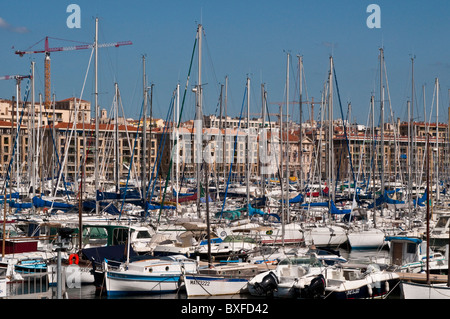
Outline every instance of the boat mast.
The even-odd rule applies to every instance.
[[[246,188],[247,206],[249,209],[250,201],[250,181],[249,177],[250,173],[250,129],[249,121],[250,113],[250,79],[251,78],[247,77],[247,120],[246,118],[247,126],[247,135],[246,140],[247,138],[246,157]]]
[[[36,160],[35,155],[36,151],[35,144],[37,142],[35,138],[35,84],[34,77],[35,67],[35,63],[34,60],[31,64],[32,68],[32,76],[31,81],[32,85],[31,87],[32,93],[31,112],[32,112],[31,116],[32,120],[31,135],[31,155],[32,153],[31,161],[32,165],[31,170],[31,176],[32,197],[33,199],[36,193],[35,187],[36,189],[36,164],[35,166]],[[33,212],[35,212],[35,207],[33,204],[32,207]],[[30,120],[29,123],[31,122]]]
[[[381,174],[381,196],[384,196],[385,191],[384,178],[385,153],[384,148],[385,147],[384,142],[384,97],[383,74],[384,56],[384,52],[383,48],[380,48],[380,98],[381,120],[380,130],[381,140],[381,159],[382,161],[380,166]],[[381,216],[383,216],[383,206],[382,204],[380,208],[381,210]]]
[[[262,112],[261,117],[262,115],[262,127],[260,131],[261,132],[259,141],[261,142],[261,139],[265,143],[267,143],[266,139],[267,138],[262,139],[262,137],[263,133],[266,138],[266,133],[265,128],[265,120],[266,114],[265,116],[266,96],[265,85],[261,84]],[[262,170],[260,169],[260,174],[262,190],[262,197],[265,198],[265,190],[266,186],[265,179],[265,173],[264,171],[261,175]],[[260,168],[262,167],[262,163],[260,160],[259,166]],[[266,145],[262,146],[266,148]]]
[[[206,192],[205,196],[206,210],[207,235],[208,261],[208,268],[212,268],[211,244],[211,232],[210,225],[209,204],[209,163],[206,162],[208,161],[204,161],[205,167],[205,184]]]
[[[289,174],[290,176],[289,166],[290,162],[289,157],[289,106],[289,63],[290,55],[288,52],[287,56],[287,60],[286,81],[286,146],[285,150],[286,158],[286,221],[288,224],[290,219],[289,200]]]
[[[199,23],[197,32],[198,40],[198,81],[196,93],[197,100],[196,111],[196,138],[197,142],[196,148],[197,158],[196,162],[197,162],[196,172],[197,180],[197,208],[198,218],[201,218],[200,205],[201,187],[200,179],[201,181],[201,175],[200,171],[202,163],[201,159],[202,157],[202,123],[203,119],[202,110],[202,84],[201,74],[202,52],[202,25]]]
[[[142,196],[144,207],[146,207],[147,200],[146,195],[146,156],[147,150],[146,152],[147,144],[146,146],[147,139],[146,135],[147,127],[147,94],[146,71],[146,60],[145,55],[142,56],[143,64],[143,96],[144,100],[143,109],[142,141],[141,162],[141,180]]]
[[[436,144],[436,196],[435,201],[436,205],[440,198],[439,176],[439,122],[438,118],[439,114],[439,79],[437,78],[435,79],[436,91]]]
[[[330,63],[329,82],[328,111],[329,121],[329,125],[328,157],[329,155],[328,164],[328,178],[329,184],[328,182],[329,192],[328,190],[329,198],[329,210],[331,213],[331,200],[335,200],[334,196],[333,177],[334,168],[333,139],[333,133],[334,129],[333,124],[333,83],[332,85],[333,79],[333,58],[334,57],[330,56]]]
[[[20,188],[19,190],[20,184],[20,143],[21,145],[20,140],[21,135],[20,134],[19,119],[19,115],[20,95],[20,81],[16,81],[16,92],[17,96],[16,107],[16,122],[17,140],[16,171],[16,185],[17,191],[20,195]]]
[[[227,94],[228,90],[228,76],[226,76],[225,79],[225,90],[224,109],[224,113],[225,123],[224,134],[223,153],[224,173],[224,183],[227,179],[227,170],[226,159],[226,155],[228,155],[227,144],[227,126],[228,128],[227,121],[227,104],[228,98]]]
[[[429,179],[429,167],[430,155],[429,134],[428,132],[427,137],[427,158],[426,162],[427,174],[426,180],[427,186],[427,193],[426,198],[427,196],[426,215],[426,243],[427,241],[426,250],[426,284],[430,286],[430,279],[429,274],[430,276],[429,267],[429,259],[430,255],[429,248],[429,243],[430,211],[430,200]]]
[[[376,161],[376,150],[375,129],[375,124],[374,101],[374,97],[372,94],[371,99],[371,103],[372,123],[372,146],[373,144],[372,151],[372,155],[375,161],[372,166],[372,196],[374,208],[373,211],[373,219],[374,227],[376,224],[376,198],[375,181]]]
[[[303,69],[303,58],[302,56],[298,56],[299,63],[299,117],[300,115],[299,122],[299,128],[300,126],[299,133],[299,160],[300,166],[299,164],[300,170],[299,183],[300,187],[299,191],[302,191],[303,187],[303,177],[302,156],[303,152],[302,137],[303,139],[302,132],[302,99],[303,89],[302,85],[303,75],[302,77]]]
[[[180,85],[178,82],[177,87],[177,100],[176,117],[176,121],[174,124],[175,131],[176,135],[176,142],[177,140],[176,147],[176,173],[175,171],[176,177],[175,175],[176,183],[176,207],[178,207],[179,195],[179,159],[180,155],[179,146],[179,120],[180,122],[179,113],[179,109]]]
[[[411,214],[411,209],[412,189],[412,174],[411,165],[412,165],[411,161],[412,157],[411,138],[411,119],[410,115],[411,111],[411,106],[410,101],[407,101],[408,117],[408,152],[407,156],[408,174],[408,204],[409,214]]]
[[[97,191],[99,188],[99,172],[98,168],[99,162],[99,116],[98,93],[98,17],[95,20],[95,39],[94,43],[95,57],[95,94],[94,92],[95,98],[95,165],[94,169],[95,177],[95,189],[94,193],[96,206],[96,214],[99,215],[99,205],[97,197]]]

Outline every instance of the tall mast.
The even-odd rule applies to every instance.
[[[34,75],[35,63],[34,61],[31,63],[32,67],[32,76],[31,81],[32,85],[31,89],[32,91],[31,111],[31,115],[32,121],[29,120],[29,123],[32,123],[31,130],[31,163],[32,167],[31,168],[32,176],[31,180],[32,192],[32,198],[34,198],[36,191],[35,192],[36,184],[36,163],[35,152],[36,154],[35,143],[38,143],[37,142],[35,138],[35,86]],[[33,204],[33,211],[35,211],[35,207]]]
[[[250,127],[249,123],[250,113],[250,79],[251,78],[247,77],[247,121],[246,119],[247,125],[247,137],[246,158],[246,182],[247,204],[247,208],[250,204],[250,181],[249,177],[250,173]]]
[[[384,52],[383,48],[380,48],[380,98],[381,120],[380,130],[381,140],[381,161],[382,161],[380,166],[381,174],[381,196],[383,196],[385,191],[384,178],[385,153],[384,148],[385,147],[384,142],[384,97],[383,74],[384,56]],[[380,207],[381,211],[381,215],[383,216],[383,206]]]
[[[99,162],[99,116],[98,93],[98,17],[95,20],[95,39],[94,43],[95,57],[95,169],[95,188],[94,195],[95,193],[96,210],[96,214],[99,214],[99,204],[97,198],[97,192],[99,188],[99,168],[98,170]]]
[[[178,207],[179,193],[179,158],[180,154],[179,147],[179,120],[180,122],[179,114],[180,110],[179,109],[180,86],[179,82],[177,85],[177,100],[176,117],[176,121],[174,125],[176,136],[175,135],[176,141],[176,170],[175,175],[176,173],[176,201]]]
[[[197,181],[197,209],[198,217],[201,217],[200,209],[201,183],[201,174],[200,170],[202,163],[202,123],[203,119],[202,110],[202,82],[201,75],[202,53],[202,25],[199,23],[197,32],[198,40],[198,81],[196,93],[197,100],[196,111],[196,138],[197,142],[196,148],[197,158],[196,162],[197,174],[196,173]]]
[[[227,103],[228,95],[227,97],[228,85],[228,76],[226,76],[225,79],[225,90],[224,109],[225,126],[224,133],[223,153],[224,173],[224,181],[228,180],[227,179],[227,175],[226,170],[227,167],[226,162],[226,156],[228,153],[229,149],[227,149]]]
[[[142,56],[143,66],[143,97],[144,101],[143,108],[142,143],[141,162],[141,177],[142,197],[145,208],[147,203],[146,194],[146,164],[147,144],[146,146],[147,138],[146,134],[147,128],[147,94],[146,71],[146,60],[145,55]]]
[[[412,157],[411,138],[411,122],[410,111],[411,105],[410,101],[407,102],[408,120],[408,152],[407,156],[408,176],[408,194],[409,194],[408,198],[412,200],[412,172],[411,161]],[[408,200],[408,203],[409,213],[411,213],[411,207],[410,209],[411,204],[411,200]]]
[[[436,206],[439,200],[440,196],[439,177],[439,126],[439,122],[438,118],[439,114],[439,80],[437,77],[435,81],[436,85],[436,196],[435,200],[436,202]]]
[[[427,175],[426,178],[427,192],[426,199],[427,203],[426,208],[426,244],[427,242],[426,249],[426,284],[429,285],[430,283],[429,262],[430,252],[429,247],[430,215],[430,197],[429,180],[429,176],[430,148],[429,137],[430,133],[427,133],[427,140],[426,138],[427,143],[426,150],[427,154],[426,165],[426,171]]]
[[[299,136],[299,153],[300,173],[299,180],[300,188],[300,192],[303,188],[303,176],[302,157],[303,152],[302,137],[303,139],[302,132],[302,99],[303,89],[302,85],[303,85],[302,81],[303,79],[302,75],[303,71],[303,58],[302,56],[298,56],[299,62],[299,117],[300,115],[299,124],[300,129]]]
[[[375,124],[374,101],[374,97],[372,94],[371,98],[371,102],[372,124],[372,146],[373,144],[372,150],[373,154],[372,156],[375,162],[373,163],[372,168],[372,195],[374,208],[373,211],[373,222],[375,227],[376,225],[376,200],[375,193],[376,195],[375,185],[375,181],[376,161],[376,151],[375,128]]]
[[[116,193],[119,193],[120,189],[120,184],[119,155],[120,157],[119,150],[119,133],[118,135],[119,130],[118,126],[119,126],[118,112],[119,106],[119,96],[118,85],[119,84],[115,83],[115,103],[116,101],[115,110],[115,144],[114,142],[115,148],[115,175]]]
[[[328,108],[329,123],[328,146],[328,177],[329,183],[328,188],[329,188],[328,192],[330,200],[334,200],[333,174],[334,170],[333,137],[333,130],[334,132],[333,123],[333,58],[334,57],[330,56],[330,62],[329,85]],[[331,202],[329,207],[331,212]]]
[[[19,190],[20,184],[20,153],[21,155],[20,149],[20,145],[21,145],[20,141],[21,137],[19,123],[19,116],[20,96],[20,81],[19,79],[16,83],[16,92],[17,96],[16,107],[16,125],[17,137],[16,168],[16,184],[17,192],[20,192],[20,188]]]
[[[266,138],[266,133],[265,128],[265,119],[266,115],[265,114],[266,100],[266,96],[265,85],[261,83],[262,105],[262,115],[261,113],[262,119],[262,127],[260,131],[261,132],[259,142],[264,141],[262,142],[267,143],[266,139],[267,138],[262,139],[262,137],[263,133]],[[265,187],[266,185],[265,180],[265,176],[267,175],[259,173],[261,174],[260,175],[262,186],[262,196],[265,197]],[[260,160],[259,166],[260,168],[262,167],[262,163]],[[267,145],[263,145],[264,149]],[[261,173],[261,169],[260,170]]]
[[[286,222],[290,223],[289,222],[290,218],[289,203],[289,177],[290,173],[289,168],[290,161],[289,156],[289,61],[290,55],[288,52],[287,57],[286,82],[286,145],[285,151],[286,155]]]

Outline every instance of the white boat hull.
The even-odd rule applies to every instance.
[[[430,285],[415,283],[401,282],[401,286],[402,294],[404,299],[450,299],[450,288],[444,284],[438,284]]]
[[[317,246],[338,246],[343,244],[348,241],[346,231],[340,227],[331,226],[327,227],[317,227],[304,230],[304,240],[307,245],[313,244]]]
[[[184,282],[186,289],[187,296],[207,296],[230,295],[239,294],[247,289],[248,279],[242,278],[233,278],[221,276],[217,276],[205,275],[193,274],[195,275],[184,275]]]
[[[360,230],[353,231],[348,233],[347,237],[348,237],[349,244],[352,249],[366,249],[379,248],[385,245],[385,236],[384,232],[378,229],[370,229],[368,230],[364,230],[358,231]]]
[[[108,271],[105,276],[107,292],[108,296],[126,294],[142,294],[153,293],[157,294],[162,293],[168,293],[176,291],[179,286],[179,281],[180,275],[172,275],[158,276],[144,275],[140,273],[128,273]]]

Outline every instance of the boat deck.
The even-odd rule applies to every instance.
[[[412,273],[396,272],[396,274],[398,274],[400,280],[412,282],[422,283],[426,283],[427,278],[425,273]],[[448,276],[446,275],[431,274],[429,275],[430,283],[447,283],[448,279]]]

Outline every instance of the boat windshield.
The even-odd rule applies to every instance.
[[[321,265],[320,261],[314,256],[310,256],[312,257],[300,257],[288,258],[284,259],[279,262],[279,265],[289,265],[289,264],[293,265],[308,266],[312,266],[316,267]]]
[[[441,228],[445,227],[447,223],[450,216],[445,216],[447,217],[440,217],[436,224],[435,228]]]
[[[231,235],[224,238],[223,242],[243,242],[252,243],[256,243],[255,239],[250,237],[238,235]]]

